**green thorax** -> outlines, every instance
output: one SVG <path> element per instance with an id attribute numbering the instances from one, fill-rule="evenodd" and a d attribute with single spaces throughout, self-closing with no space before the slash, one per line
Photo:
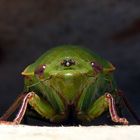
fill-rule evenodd
<path id="1" fill-rule="evenodd" d="M 81 95 L 84 89 L 84 88 L 88 87 L 91 83 L 94 83 L 95 79 L 92 77 L 90 77 L 85 74 L 83 74 L 77 71 L 73 72 L 73 71 L 74 70 L 63 73 L 58 73 L 60 74 L 56 76 L 52 76 L 52 78 L 46 82 L 46 86 L 47 85 L 52 88 L 52 89 L 58 93 L 62 100 L 67 104 L 72 104 L 76 103 L 76 102 Z"/>

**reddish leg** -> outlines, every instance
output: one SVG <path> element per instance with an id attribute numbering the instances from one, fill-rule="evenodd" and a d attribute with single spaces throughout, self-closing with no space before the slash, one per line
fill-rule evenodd
<path id="1" fill-rule="evenodd" d="M 109 110 L 112 121 L 113 121 L 117 123 L 122 123 L 120 124 L 128 125 L 129 122 L 128 122 L 126 118 L 120 118 L 117 113 L 116 111 L 114 98 L 112 96 L 110 93 L 105 93 L 105 96 L 107 101 L 109 105 Z"/>
<path id="2" fill-rule="evenodd" d="M 24 116 L 25 112 L 26 111 L 29 100 L 34 96 L 34 92 L 29 92 L 24 98 L 20 109 L 17 115 L 16 114 L 16 118 L 14 120 L 10 122 L 11 121 L 4 121 L 0 120 L 0 124 L 12 125 L 19 124 L 20 124 Z"/>
<path id="3" fill-rule="evenodd" d="M 20 97 L 17 97 L 17 98 L 14 102 L 8 109 L 0 118 L 0 120 L 7 120 L 16 110 L 20 105 L 21 107 L 21 104 L 23 100 L 27 93 L 23 93 L 18 96 Z"/>

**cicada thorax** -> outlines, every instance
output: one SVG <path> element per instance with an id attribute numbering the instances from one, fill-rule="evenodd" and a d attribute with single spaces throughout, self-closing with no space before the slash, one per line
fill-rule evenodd
<path id="1" fill-rule="evenodd" d="M 47 81 L 47 85 L 49 85 L 51 89 L 55 91 L 63 101 L 65 104 L 69 105 L 76 104 L 76 103 L 78 99 L 80 95 L 81 97 L 82 91 L 83 93 L 84 88 L 93 82 L 94 80 L 94 78 L 92 82 L 92 78 L 80 73 L 72 73 L 66 72 L 66 73 L 55 76 L 51 76 L 53 77 L 51 79 Z"/>

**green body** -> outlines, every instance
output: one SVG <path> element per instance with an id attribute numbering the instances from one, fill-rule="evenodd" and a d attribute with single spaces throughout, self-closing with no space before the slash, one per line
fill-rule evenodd
<path id="1" fill-rule="evenodd" d="M 36 93 L 33 99 L 31 99 L 29 103 L 36 112 L 42 117 L 53 122 L 61 122 L 65 120 L 71 116 L 72 114 L 74 118 L 82 122 L 91 121 L 98 117 L 108 110 L 108 105 L 105 100 L 104 96 L 105 92 L 110 92 L 117 101 L 116 90 L 117 92 L 116 85 L 113 79 L 112 73 L 115 69 L 112 64 L 99 56 L 98 55 L 87 50 L 76 46 L 66 45 L 67 46 L 62 46 L 54 48 L 48 51 L 44 54 L 32 64 L 27 67 L 22 73 L 25 78 L 25 92 L 33 91 Z M 71 62 L 67 60 L 73 60 L 74 62 L 69 65 L 64 62 Z M 95 61 L 95 67 L 90 64 Z"/>

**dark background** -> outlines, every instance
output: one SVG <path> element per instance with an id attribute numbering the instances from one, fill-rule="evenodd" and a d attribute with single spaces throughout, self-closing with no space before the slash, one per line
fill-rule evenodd
<path id="1" fill-rule="evenodd" d="M 103 57 L 112 62 L 116 66 L 115 77 L 119 87 L 124 90 L 133 108 L 140 117 L 140 90 L 139 92 L 140 78 L 140 1 L 136 0 L 70 0 L 72 1 L 64 0 L 26 0 L 23 1 L 19 0 L 1 0 L 0 3 L 0 114 L 3 114 L 6 109 L 7 109 L 17 96 L 23 90 L 23 79 L 20 73 L 27 65 L 31 63 L 47 50 L 57 45 L 68 44 L 75 44 L 84 46 L 89 48 Z M 128 115 L 129 120 L 134 124 L 136 122 Z"/>

